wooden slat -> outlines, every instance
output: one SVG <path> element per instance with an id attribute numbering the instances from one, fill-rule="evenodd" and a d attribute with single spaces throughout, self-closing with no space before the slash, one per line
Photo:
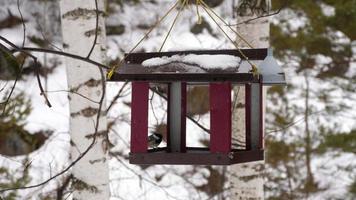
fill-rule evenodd
<path id="1" fill-rule="evenodd" d="M 147 152 L 148 146 L 147 147 L 148 139 L 148 104 L 149 86 L 149 82 L 132 82 L 132 91 L 131 114 L 131 152 L 136 153 L 142 153 Z"/>
<path id="2" fill-rule="evenodd" d="M 188 148 L 186 153 L 168 153 L 163 150 L 154 152 L 146 153 L 131 153 L 129 157 L 129 161 L 131 164 L 146 165 L 162 164 L 181 165 L 229 165 L 233 164 L 250 162 L 264 159 L 264 150 L 242 151 L 235 151 L 228 153 L 212 153 L 207 149 L 196 149 Z"/>
<path id="3" fill-rule="evenodd" d="M 177 55 L 182 55 L 195 54 L 199 55 L 203 54 L 218 55 L 216 54 L 232 55 L 240 57 L 243 57 L 239 51 L 235 49 L 232 49 L 228 50 L 199 50 L 183 51 L 161 52 L 138 53 L 127 54 L 125 61 L 132 64 L 140 64 L 145 60 L 156 57 L 170 56 Z M 241 49 L 242 52 L 251 60 L 264 60 L 267 55 L 267 53 L 268 49 L 264 48 L 260 48 L 262 49 Z"/>
<path id="4" fill-rule="evenodd" d="M 210 151 L 213 153 L 226 153 L 230 152 L 231 148 L 231 83 L 226 82 L 224 83 L 214 83 L 210 84 Z"/>
<path id="5" fill-rule="evenodd" d="M 258 83 L 259 81 L 259 77 L 255 77 L 250 73 L 154 73 L 146 71 L 141 67 L 136 65 L 123 65 L 119 72 L 114 74 L 109 81 L 116 82 L 114 81 L 119 81 L 123 82 L 128 81 L 137 81 L 160 82 L 174 82 L 178 81 L 185 82 L 203 82 L 201 83 L 210 82 L 222 82 L 227 81 L 240 84 L 255 82 Z M 134 66 L 131 70 L 131 66 Z"/>

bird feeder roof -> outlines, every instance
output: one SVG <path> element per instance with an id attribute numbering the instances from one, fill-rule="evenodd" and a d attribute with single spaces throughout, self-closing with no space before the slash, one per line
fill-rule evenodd
<path id="1" fill-rule="evenodd" d="M 227 81 L 239 84 L 262 82 L 265 85 L 277 84 L 282 85 L 286 83 L 284 73 L 282 69 L 273 57 L 271 49 L 241 49 L 242 53 L 248 57 L 249 61 L 258 67 L 259 71 L 259 76 L 254 76 L 251 72 L 251 65 L 238 50 L 200 50 L 145 53 L 132 53 L 126 55 L 124 64 L 120 67 L 112 77 L 110 81 L 138 81 L 161 82 L 170 82 L 179 81 L 192 83 L 211 82 L 218 82 Z"/>

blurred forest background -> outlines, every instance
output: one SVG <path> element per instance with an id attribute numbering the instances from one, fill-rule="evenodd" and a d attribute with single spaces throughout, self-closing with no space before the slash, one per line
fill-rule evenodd
<path id="1" fill-rule="evenodd" d="M 272 0 L 270 42 L 276 56 L 286 72 L 289 80 L 287 87 L 269 87 L 267 96 L 266 138 L 265 195 L 267 199 L 356 199 L 356 0 Z M 18 66 L 8 67 L 0 66 L 0 93 L 1 100 L 0 133 L 0 189 L 22 186 L 38 182 L 48 175 L 58 173 L 69 160 L 69 143 L 66 80 L 61 57 L 40 53 L 36 54 L 41 64 L 41 77 L 54 104 L 53 110 L 46 108 L 34 83 L 34 63 L 20 52 L 16 57 L 19 63 L 24 63 L 18 85 L 7 104 L 4 103 L 19 72 Z M 228 176 L 221 167 L 201 166 L 189 167 L 151 166 L 144 168 L 129 165 L 127 159 L 128 134 L 123 133 L 122 129 L 127 130 L 129 125 L 130 88 L 125 84 L 110 84 L 108 88 L 109 138 L 112 145 L 110 152 L 110 181 L 113 199 L 126 199 L 149 198 L 150 194 L 154 195 L 161 194 L 167 199 L 228 199 L 228 185 L 224 182 Z M 108 60 L 106 64 L 111 65 L 117 64 L 123 53 L 128 51 L 144 32 L 148 30 L 165 8 L 171 5 L 173 1 L 147 0 L 107 0 L 106 4 Z M 58 50 L 62 49 L 59 4 L 57 0 L 28 0 L 19 2 L 26 26 L 26 46 Z M 184 43 L 185 35 L 181 32 L 189 32 L 190 36 L 214 42 L 200 45 L 212 48 L 229 48 L 224 37 L 208 18 L 203 18 L 203 23 L 197 25 L 195 13 L 191 12 L 179 25 L 172 37 Z M 6 199 L 63 199 L 69 193 L 70 175 L 66 174 L 57 180 L 36 189 L 12 191 L 0 195 Z M 15 0 L 0 0 L 0 35 L 20 46 L 22 42 L 22 22 Z M 207 2 L 230 23 L 235 26 L 239 15 L 234 6 L 237 2 L 233 0 L 212 0 Z M 190 116 L 204 119 L 208 106 L 202 103 L 207 94 L 199 88 L 190 91 L 189 98 L 195 99 L 188 104 Z M 167 25 L 158 29 L 138 51 L 152 51 L 158 48 L 167 29 Z M 164 130 L 165 123 L 158 123 L 153 126 L 158 131 Z"/>

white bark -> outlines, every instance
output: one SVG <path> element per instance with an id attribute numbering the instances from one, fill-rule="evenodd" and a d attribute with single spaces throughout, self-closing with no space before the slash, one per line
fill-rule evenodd
<path id="1" fill-rule="evenodd" d="M 105 100 L 101 110 L 101 117 L 97 123 L 97 117 L 99 104 L 90 101 L 74 93 L 69 93 L 70 109 L 71 116 L 70 121 L 71 147 L 71 157 L 74 161 L 81 153 L 85 151 L 92 142 L 95 131 L 95 124 L 99 123 L 98 131 L 99 135 L 94 146 L 72 169 L 72 174 L 74 178 L 72 182 L 73 195 L 73 199 L 97 200 L 98 199 L 102 200 L 109 199 L 109 180 L 107 152 L 104 135 L 107 133 L 107 125 L 104 113 L 105 109 Z M 74 54 L 80 55 L 86 57 L 92 46 L 94 41 L 96 26 L 96 8 L 94 0 L 61 0 L 60 4 L 62 24 L 63 45 L 65 51 Z M 67 67 L 67 72 L 68 86 L 69 90 L 79 93 L 95 102 L 99 102 L 103 94 L 101 80 L 101 75 L 98 67 L 84 62 L 68 58 L 66 58 L 65 63 Z M 105 62 L 105 29 L 103 16 L 100 14 L 98 34 L 97 42 L 90 58 L 98 62 Z M 104 4 L 103 0 L 98 0 L 99 13 L 103 12 Z"/>
<path id="2" fill-rule="evenodd" d="M 263 177 L 264 161 L 259 161 L 243 164 L 235 165 L 230 167 L 230 171 L 233 175 L 230 180 L 231 192 L 232 199 L 240 199 L 244 200 L 257 199 L 264 199 L 264 192 L 263 188 L 264 184 Z M 252 21 L 247 24 L 243 24 L 238 27 L 237 31 L 242 34 L 245 39 L 251 43 L 254 48 L 265 48 L 269 47 L 269 21 L 267 18 L 264 18 Z M 245 141 L 245 112 L 244 108 L 239 107 L 233 114 L 233 122 L 232 127 L 233 133 L 233 137 L 243 141 Z M 237 101 L 238 100 L 237 105 L 245 105 L 245 91 L 243 87 L 233 89 L 235 93 L 238 91 Z M 257 16 L 247 16 L 245 17 L 239 17 L 238 22 L 244 21 L 248 19 L 254 18 Z M 240 42 L 241 46 L 248 48 L 245 43 L 244 45 Z M 264 89 L 264 97 L 266 93 Z M 265 98 L 263 100 L 265 103 Z"/>

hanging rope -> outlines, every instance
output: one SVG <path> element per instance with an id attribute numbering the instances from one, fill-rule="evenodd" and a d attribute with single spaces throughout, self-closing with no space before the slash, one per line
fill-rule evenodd
<path id="1" fill-rule="evenodd" d="M 254 48 L 242 35 L 232 28 L 231 27 L 223 18 L 219 15 L 208 5 L 203 1 L 205 0 L 197 0 L 200 1 L 203 5 L 203 6 L 207 8 L 210 11 L 218 18 L 232 31 L 243 41 L 251 48 Z"/>
<path id="2" fill-rule="evenodd" d="M 165 37 L 163 42 L 159 50 L 159 52 L 161 52 L 170 34 L 173 29 L 173 28 L 175 25 L 182 11 L 186 6 L 188 2 L 188 0 L 183 0 L 182 5 L 177 14 L 167 34 L 166 33 L 166 37 Z"/>
<path id="3" fill-rule="evenodd" d="M 202 2 L 203 6 L 202 6 L 205 11 L 218 27 L 230 41 L 236 48 L 244 59 L 249 63 L 252 69 L 251 70 L 254 76 L 258 76 L 258 69 L 256 65 L 251 61 L 249 59 L 238 46 L 238 45 L 226 32 L 220 25 L 217 21 L 212 15 L 212 14 L 209 12 L 213 10 L 208 6 L 208 5 L 203 2 L 203 0 L 198 0 Z M 222 21 L 222 18 L 221 19 Z"/>
<path id="4" fill-rule="evenodd" d="M 164 14 L 164 16 L 159 19 L 139 41 L 129 52 L 124 58 L 120 60 L 119 64 L 112 67 L 108 73 L 107 76 L 108 79 L 111 79 L 112 76 L 117 69 L 117 68 L 121 66 L 129 54 L 130 54 L 145 40 L 148 36 L 163 20 L 178 6 L 181 1 L 182 0 L 177 0 L 175 4 Z"/>
<path id="5" fill-rule="evenodd" d="M 199 7 L 200 5 L 218 27 L 236 48 L 244 59 L 251 65 L 253 75 L 256 76 L 258 75 L 258 69 L 256 65 L 251 61 L 249 59 L 243 52 L 239 47 L 237 42 L 232 39 L 220 25 L 214 17 L 215 16 L 222 22 L 233 32 L 245 43 L 251 48 L 253 47 L 244 37 L 235 30 L 220 16 L 207 4 L 202 0 L 196 0 L 196 10 L 198 18 L 197 24 L 202 24 L 202 17 L 199 11 Z M 129 54 L 133 53 L 136 49 L 148 36 L 175 8 L 180 4 L 182 5 L 177 14 L 170 28 L 165 37 L 159 50 L 161 52 L 179 17 L 182 11 L 185 7 L 189 6 L 189 0 L 177 0 L 175 4 L 159 19 L 139 41 L 128 53 L 124 58 L 120 60 L 119 64 L 111 68 L 107 75 L 108 79 L 110 79 L 114 73 L 117 69 L 117 68 L 121 66 Z"/>
<path id="6" fill-rule="evenodd" d="M 199 11 L 199 5 L 201 4 L 200 1 L 201 0 L 196 0 L 196 9 L 198 20 L 197 19 L 197 24 L 202 24 L 202 18 Z"/>

